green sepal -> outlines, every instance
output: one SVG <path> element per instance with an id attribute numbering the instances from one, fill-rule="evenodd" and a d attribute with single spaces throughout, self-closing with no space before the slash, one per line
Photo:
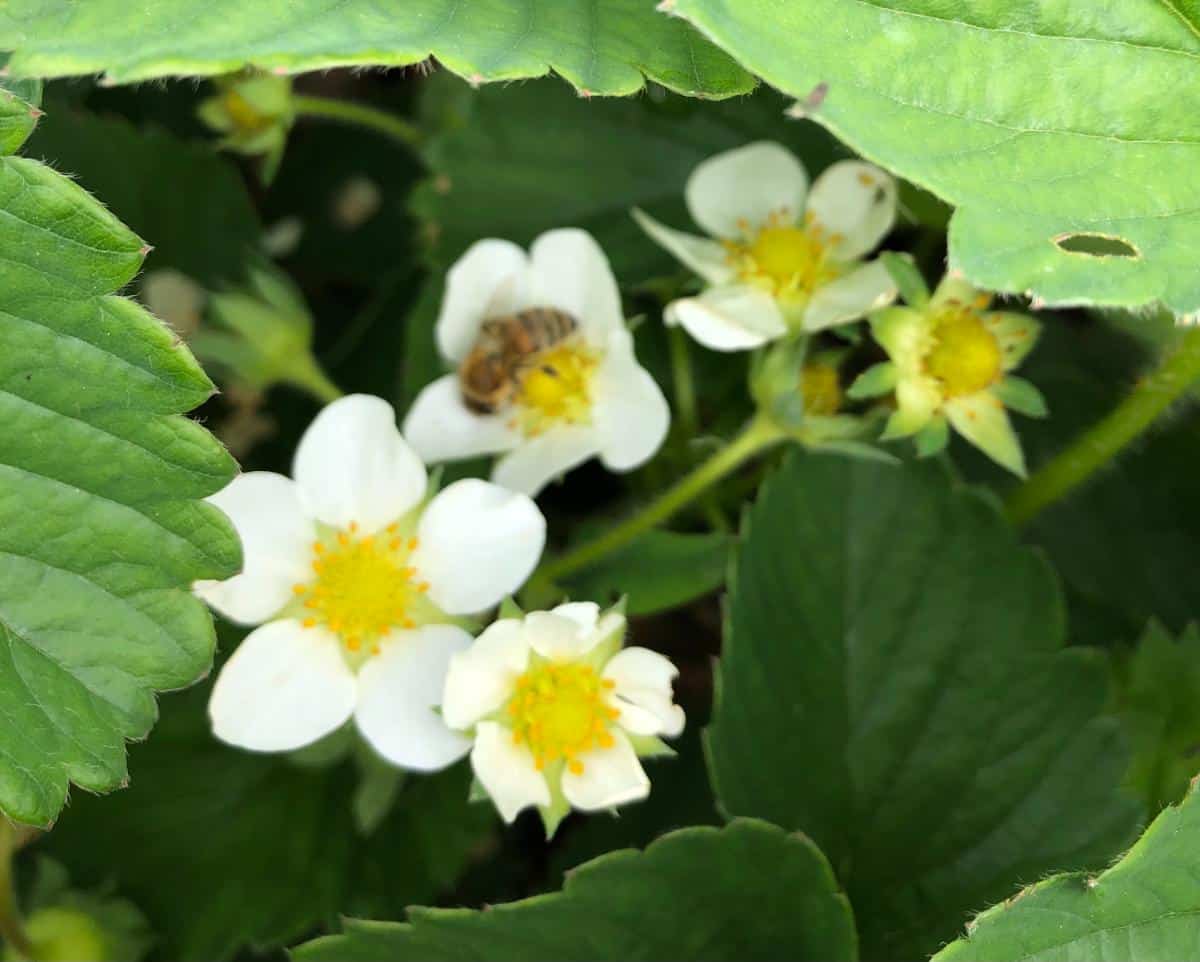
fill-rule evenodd
<path id="1" fill-rule="evenodd" d="M 570 812 L 571 807 L 562 791 L 561 785 L 565 762 L 561 760 L 549 764 L 542 773 L 549 788 L 551 798 L 550 805 L 538 806 L 538 811 L 543 823 L 546 840 L 552 839 L 561 823 Z"/>
<path id="2" fill-rule="evenodd" d="M 358 773 L 358 782 L 352 795 L 351 806 L 355 826 L 361 836 L 368 837 L 372 835 L 391 811 L 405 779 L 406 773 L 386 760 L 362 737 L 357 737 L 354 746 L 354 756 Z"/>
<path id="3" fill-rule="evenodd" d="M 318 740 L 299 749 L 286 753 L 288 762 L 298 767 L 316 769 L 326 768 L 339 763 L 353 751 L 358 737 L 352 722 L 348 722 L 339 728 Z"/>
<path id="4" fill-rule="evenodd" d="M 511 595 L 501 601 L 498 612 L 498 619 L 524 619 L 525 613 L 517 602 Z"/>
<path id="5" fill-rule="evenodd" d="M 1045 418 L 1048 414 L 1048 406 L 1040 390 L 1031 382 L 1023 378 L 1009 375 L 992 387 L 991 392 L 1009 409 L 1033 418 Z"/>
<path id="6" fill-rule="evenodd" d="M 945 418 L 940 416 L 935 416 L 917 433 L 914 439 L 918 457 L 924 458 L 938 454 L 945 449 L 948 444 L 950 435 L 949 426 Z"/>
<path id="7" fill-rule="evenodd" d="M 896 284 L 900 295 L 904 302 L 918 309 L 924 308 L 930 302 L 930 292 L 926 282 L 911 255 L 888 251 L 880 254 L 879 258 Z"/>
<path id="8" fill-rule="evenodd" d="M 888 394 L 894 391 L 899 378 L 899 371 L 894 363 L 888 361 L 875 364 L 860 374 L 846 391 L 847 397 L 856 400 L 863 400 Z"/>
<path id="9" fill-rule="evenodd" d="M 477 777 L 473 777 L 468 792 L 468 801 L 471 803 L 480 803 L 482 802 L 491 803 L 491 798 L 486 789 Z"/>
<path id="10" fill-rule="evenodd" d="M 635 752 L 639 758 L 672 758 L 677 756 L 677 752 L 661 739 L 655 736 L 626 733 L 627 737 Z"/>

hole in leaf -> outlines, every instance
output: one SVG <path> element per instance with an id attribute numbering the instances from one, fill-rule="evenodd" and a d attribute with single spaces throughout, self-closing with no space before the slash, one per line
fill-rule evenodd
<path id="1" fill-rule="evenodd" d="M 1140 250 L 1130 242 L 1118 236 L 1095 233 L 1069 233 L 1056 236 L 1053 241 L 1060 249 L 1066 252 L 1101 258 L 1108 257 L 1141 258 Z"/>

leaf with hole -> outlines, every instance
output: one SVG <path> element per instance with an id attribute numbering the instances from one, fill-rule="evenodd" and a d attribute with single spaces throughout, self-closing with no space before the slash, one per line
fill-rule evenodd
<path id="1" fill-rule="evenodd" d="M 816 0 L 787 4 L 766 0 L 674 0 L 671 7 L 766 81 L 805 102 L 817 88 L 824 94 L 801 108 L 867 157 L 958 206 L 950 226 L 950 262 L 981 286 L 998 291 L 1027 292 L 1052 304 L 1140 305 L 1160 300 L 1180 314 L 1200 310 L 1200 273 L 1194 269 L 1194 250 L 1200 243 L 1200 179 L 1181 175 L 1200 163 L 1200 7 L 1161 0 L 1124 0 L 1087 7 L 1058 0 Z"/>

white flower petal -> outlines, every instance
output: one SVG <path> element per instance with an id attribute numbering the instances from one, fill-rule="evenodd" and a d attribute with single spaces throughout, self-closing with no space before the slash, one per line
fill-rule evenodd
<path id="1" fill-rule="evenodd" d="M 681 325 L 700 344 L 717 351 L 737 351 L 754 349 L 787 333 L 787 326 L 782 313 L 773 297 L 762 289 L 747 284 L 710 288 L 697 297 L 676 300 L 668 305 L 664 315 L 667 323 Z"/>
<path id="2" fill-rule="evenodd" d="M 604 346 L 611 331 L 625 325 L 618 288 L 607 257 L 591 235 L 582 230 L 569 228 L 550 231 L 539 236 L 531 247 L 531 305 L 555 307 L 568 313 L 578 321 L 582 335 L 590 343 Z"/>
<path id="3" fill-rule="evenodd" d="M 282 475 L 266 472 L 251 472 L 234 478 L 224 489 L 207 499 L 228 515 L 242 541 L 244 562 L 242 572 L 224 581 L 201 581 L 194 585 L 194 592 L 230 620 L 244 624 L 257 624 L 270 618 L 292 599 L 292 586 L 311 580 L 311 546 L 316 537 L 315 526 L 302 509 L 294 483 Z"/>
<path id="4" fill-rule="evenodd" d="M 419 544 L 410 561 L 429 586 L 429 597 L 439 608 L 451 615 L 474 614 L 494 606 L 524 583 L 540 558 L 545 541 L 546 521 L 531 498 L 478 479 L 466 479 L 453 483 L 438 494 L 424 510 L 417 528 Z"/>
<path id="5" fill-rule="evenodd" d="M 551 614 L 569 619 L 576 623 L 581 631 L 586 634 L 595 630 L 599 617 L 599 605 L 593 602 L 569 602 L 557 606 L 551 610 Z"/>
<path id="6" fill-rule="evenodd" d="M 667 436 L 670 420 L 669 405 L 655 380 L 637 361 L 633 352 L 632 339 L 627 329 L 613 331 L 608 349 L 593 378 L 593 418 L 603 464 L 611 471 L 620 472 L 629 471 L 648 461 L 658 450 Z"/>
<path id="7" fill-rule="evenodd" d="M 807 188 L 807 173 L 793 154 L 777 143 L 760 141 L 716 155 L 699 164 L 689 178 L 686 188 L 686 202 L 692 217 L 710 235 L 720 238 L 739 239 L 760 226 L 773 214 L 780 216 L 789 224 L 798 220 L 803 209 Z"/>
<path id="8" fill-rule="evenodd" d="M 537 654 L 552 661 L 561 662 L 578 660 L 594 647 L 599 639 L 594 632 L 583 629 L 577 616 L 552 612 L 538 611 L 527 614 L 524 621 L 526 642 Z"/>
<path id="9" fill-rule="evenodd" d="M 469 729 L 482 718 L 503 706 L 511 696 L 515 681 L 525 670 L 529 656 L 529 647 L 524 639 L 523 622 L 518 619 L 502 619 L 489 626 L 468 649 L 452 656 L 446 678 L 442 711 L 443 717 L 449 727 L 460 730 Z"/>
<path id="10" fill-rule="evenodd" d="M 599 453 L 599 438 L 593 427 L 568 426 L 552 429 L 526 440 L 498 461 L 492 470 L 492 481 L 510 490 L 523 492 L 532 496 L 541 491 L 546 485 Z"/>
<path id="11" fill-rule="evenodd" d="M 471 646 L 471 636 L 459 627 L 450 625 L 430 625 L 413 630 L 392 632 L 380 641 L 381 653 L 370 658 L 359 671 L 359 694 L 355 718 L 359 730 L 377 752 L 392 763 L 406 769 L 425 772 L 442 769 L 466 754 L 471 745 L 470 739 L 451 731 L 435 709 L 441 704 L 450 658 Z"/>
<path id="12" fill-rule="evenodd" d="M 585 811 L 594 811 L 608 809 L 649 796 L 650 783 L 627 737 L 621 731 L 612 731 L 614 745 L 605 749 L 597 749 L 579 756 L 578 760 L 583 767 L 579 775 L 565 769 L 561 780 L 563 794 L 573 807 Z"/>
<path id="13" fill-rule="evenodd" d="M 816 290 L 811 297 L 804 314 L 803 325 L 807 331 L 816 331 L 859 319 L 871 312 L 892 303 L 897 295 L 896 284 L 882 262 L 877 260 L 861 266 L 844 276 Z"/>
<path id="14" fill-rule="evenodd" d="M 684 710 L 673 703 L 672 682 L 679 672 L 670 660 L 660 654 L 641 647 L 628 647 L 620 651 L 608 662 L 602 674 L 603 678 L 614 682 L 613 699 L 621 712 L 617 723 L 635 734 L 676 736 L 682 732 L 685 722 Z"/>
<path id="15" fill-rule="evenodd" d="M 456 363 L 461 362 L 470 351 L 478 335 L 482 322 L 490 316 L 506 313 L 524 298 L 528 259 L 522 248 L 506 240 L 486 239 L 475 242 L 449 270 L 446 277 L 446 287 L 435 329 L 438 347 L 443 357 Z M 507 298 L 512 304 L 502 304 Z"/>
<path id="16" fill-rule="evenodd" d="M 296 453 L 293 472 L 303 505 L 311 514 L 324 523 L 343 529 L 356 521 L 366 534 L 374 532 L 393 522 L 420 501 L 426 490 L 427 479 L 424 465 L 397 430 L 393 407 L 381 398 L 365 395 L 349 395 L 326 406 L 316 417 L 301 440 Z"/>
<path id="17" fill-rule="evenodd" d="M 537 770 L 533 756 L 527 747 L 514 744 L 511 731 L 494 722 L 479 723 L 474 747 L 471 753 L 471 763 L 476 776 L 487 791 L 506 823 L 511 823 L 522 809 L 529 806 L 548 806 L 551 800 L 549 787 L 542 773 Z"/>
<path id="18" fill-rule="evenodd" d="M 211 693 L 208 709 L 215 736 L 230 744 L 256 751 L 290 751 L 312 743 L 340 727 L 352 714 L 356 700 L 357 682 L 344 660 L 337 637 L 323 628 L 305 628 L 296 620 L 282 620 L 265 625 L 249 634 L 222 668 Z"/>
<path id="19" fill-rule="evenodd" d="M 656 242 L 696 274 L 711 284 L 722 285 L 731 280 L 736 272 L 730 263 L 728 253 L 721 244 L 713 240 L 671 228 L 635 207 L 631 213 L 638 225 Z"/>
<path id="20" fill-rule="evenodd" d="M 463 401 L 458 376 L 451 373 L 426 386 L 416 398 L 404 421 L 403 432 L 405 438 L 422 460 L 428 463 L 457 460 L 509 450 L 520 442 L 520 435 L 511 428 L 508 416 L 480 414 L 470 410 Z"/>
<path id="21" fill-rule="evenodd" d="M 896 183 L 887 173 L 868 163 L 848 160 L 833 164 L 820 175 L 813 184 L 807 203 L 807 210 L 827 234 L 841 237 L 834 247 L 837 258 L 854 261 L 873 250 L 894 225 L 897 202 Z"/>

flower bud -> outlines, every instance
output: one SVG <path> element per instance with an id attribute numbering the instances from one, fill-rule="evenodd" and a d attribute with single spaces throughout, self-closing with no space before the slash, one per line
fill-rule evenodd
<path id="1" fill-rule="evenodd" d="M 253 71 L 245 71 L 214 79 L 217 94 L 201 102 L 197 110 L 199 118 L 212 130 L 222 135 L 221 147 L 240 153 L 263 157 L 263 180 L 270 181 L 278 167 L 294 117 L 290 78 Z"/>

